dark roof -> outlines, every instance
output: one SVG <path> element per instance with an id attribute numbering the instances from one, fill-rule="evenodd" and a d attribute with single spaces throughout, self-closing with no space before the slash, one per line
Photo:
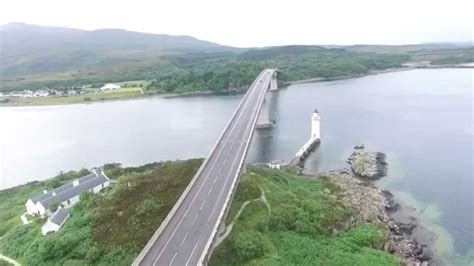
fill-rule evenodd
<path id="1" fill-rule="evenodd" d="M 64 185 L 42 194 L 36 197 L 30 199 L 36 204 L 36 202 L 41 201 L 45 199 L 53 196 L 53 192 L 56 192 L 54 193 L 58 194 L 63 191 L 69 189 L 73 187 L 73 182 L 71 182 Z M 79 183 L 79 184 L 89 180 L 95 177 L 96 177 L 96 175 L 92 173 L 78 179 Z"/>
<path id="2" fill-rule="evenodd" d="M 50 217 L 50 221 L 55 224 L 60 225 L 66 220 L 69 214 L 69 211 L 65 208 L 60 208 Z"/>
<path id="3" fill-rule="evenodd" d="M 61 203 L 67 200 L 79 195 L 83 192 L 93 188 L 104 183 L 109 180 L 102 174 L 96 175 L 92 173 L 79 179 L 78 185 L 74 186 L 72 181 L 69 183 L 55 189 L 47 193 L 31 199 L 34 203 L 38 202 L 42 204 L 46 209 L 53 203 Z M 55 195 L 52 193 L 55 192 Z"/>

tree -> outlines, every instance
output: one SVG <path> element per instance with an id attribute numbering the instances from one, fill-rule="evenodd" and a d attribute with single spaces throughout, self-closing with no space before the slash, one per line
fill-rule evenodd
<path id="1" fill-rule="evenodd" d="M 52 212 L 54 212 L 59 208 L 60 204 L 58 202 L 54 202 L 49 206 L 49 210 Z"/>
<path id="2" fill-rule="evenodd" d="M 238 255 L 243 261 L 247 261 L 251 259 L 257 258 L 261 256 L 265 253 L 265 248 L 262 234 L 260 232 L 253 230 L 241 232 L 235 235 L 232 239 L 234 247 Z"/>

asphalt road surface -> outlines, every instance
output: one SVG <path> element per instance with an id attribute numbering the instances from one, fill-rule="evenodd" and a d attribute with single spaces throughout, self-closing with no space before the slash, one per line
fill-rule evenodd
<path id="1" fill-rule="evenodd" d="M 249 89 L 216 146 L 213 152 L 205 163 L 199 176 L 175 212 L 156 239 L 152 239 L 148 245 L 134 263 L 138 265 L 194 265 L 201 264 L 215 236 L 219 222 L 223 215 L 233 189 L 237 184 L 240 167 L 244 161 L 251 139 L 259 111 L 274 71 L 268 69 L 261 72 Z"/>

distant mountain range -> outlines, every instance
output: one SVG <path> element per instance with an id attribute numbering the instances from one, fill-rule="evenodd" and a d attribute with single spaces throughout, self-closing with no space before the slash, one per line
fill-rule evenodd
<path id="1" fill-rule="evenodd" d="M 230 52 L 238 49 L 206 41 L 200 40 L 190 36 L 179 36 L 133 32 L 120 29 L 105 29 L 89 31 L 68 28 L 39 26 L 20 23 L 12 23 L 0 27 L 0 76 L 4 78 L 72 70 L 82 68 L 100 69 L 144 62 L 156 63 L 160 55 L 196 52 L 204 53 L 213 52 Z"/>
<path id="2" fill-rule="evenodd" d="M 342 49 L 354 52 L 389 53 L 409 53 L 413 51 L 423 51 L 472 47 L 472 43 L 468 44 L 432 44 L 391 46 L 387 45 L 364 45 L 342 46 L 337 45 L 272 47 L 253 49 L 236 48 L 202 40 L 189 36 L 177 36 L 162 34 L 153 34 L 128 31 L 121 29 L 104 29 L 90 31 L 59 27 L 49 27 L 19 23 L 11 23 L 0 27 L 0 90 L 51 81 L 67 81 L 76 80 L 76 84 L 91 81 L 101 81 L 126 80 L 130 78 L 150 78 L 163 69 L 167 69 L 175 67 L 182 61 L 191 66 L 195 63 L 198 57 L 201 63 L 218 58 L 234 58 L 237 53 L 242 58 L 272 58 L 283 52 L 288 55 L 320 49 Z"/>
<path id="3" fill-rule="evenodd" d="M 89 31 L 68 28 L 39 26 L 22 23 L 12 23 L 0 27 L 0 32 L 1 40 L 0 54 L 7 56 L 16 55 L 23 55 L 38 52 L 43 52 L 47 49 L 60 49 L 64 50 L 91 49 L 105 48 L 110 49 L 140 49 L 171 52 L 196 51 L 202 51 L 230 50 L 233 48 L 214 43 L 197 39 L 190 36 L 177 36 L 162 34 L 153 34 L 128 31 L 120 29 L 104 29 Z"/>

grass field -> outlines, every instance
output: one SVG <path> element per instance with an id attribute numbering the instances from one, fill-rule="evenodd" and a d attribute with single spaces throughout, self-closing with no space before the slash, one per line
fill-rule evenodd
<path id="1" fill-rule="evenodd" d="M 43 97 L 33 98 L 22 98 L 14 99 L 3 105 L 10 106 L 40 105 L 59 105 L 63 104 L 84 103 L 95 101 L 115 100 L 133 98 L 142 96 L 142 89 L 139 87 L 134 87 L 132 88 L 121 88 L 116 90 L 110 91 L 100 92 L 96 89 L 92 89 L 90 93 L 83 94 L 79 95 Z"/>
<path id="2" fill-rule="evenodd" d="M 286 171 L 269 170 L 260 168 L 250 168 L 240 183 L 227 220 L 227 226 L 236 218 L 232 231 L 214 251 L 209 264 L 214 265 L 372 265 L 400 265 L 396 257 L 380 250 L 386 239 L 381 229 L 374 225 L 363 225 L 344 231 L 340 225 L 351 215 L 351 211 L 341 202 L 341 189 L 328 181 L 322 180 L 309 180 L 301 179 Z M 250 201 L 237 218 L 238 211 L 247 201 Z"/>

